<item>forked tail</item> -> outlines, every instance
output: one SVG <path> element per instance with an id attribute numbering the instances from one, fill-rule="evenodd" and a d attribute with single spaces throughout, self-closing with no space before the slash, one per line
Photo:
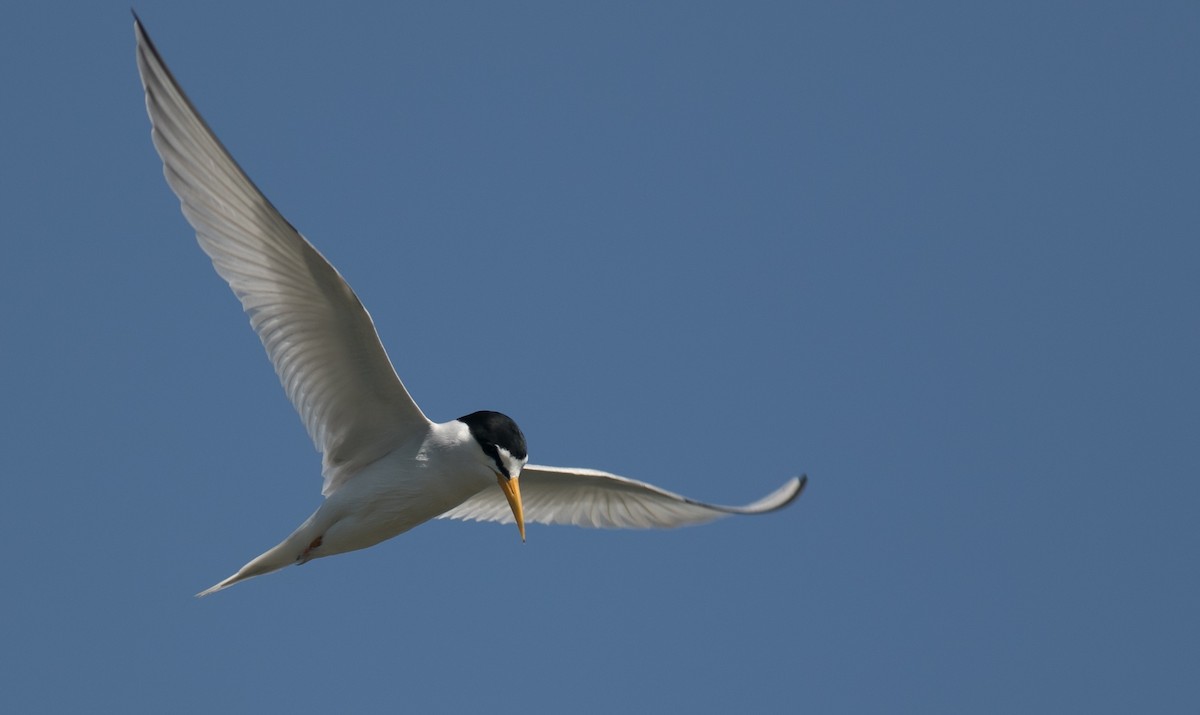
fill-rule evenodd
<path id="1" fill-rule="evenodd" d="M 296 563 L 303 563 L 310 546 L 321 536 L 320 531 L 314 524 L 315 513 L 282 542 L 257 557 L 245 565 L 234 574 L 207 589 L 196 594 L 197 598 L 206 596 L 222 590 L 242 581 L 278 570 Z"/>

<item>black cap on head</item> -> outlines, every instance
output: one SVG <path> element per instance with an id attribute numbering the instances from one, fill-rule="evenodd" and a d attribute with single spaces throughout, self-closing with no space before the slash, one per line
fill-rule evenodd
<path id="1" fill-rule="evenodd" d="M 507 474 L 507 470 L 496 448 L 502 448 L 516 459 L 525 460 L 528 456 L 525 438 L 520 429 L 512 419 L 501 413 L 492 411 L 477 411 L 457 419 L 466 424 L 472 435 L 483 449 L 485 453 L 495 461 L 502 471 Z"/>

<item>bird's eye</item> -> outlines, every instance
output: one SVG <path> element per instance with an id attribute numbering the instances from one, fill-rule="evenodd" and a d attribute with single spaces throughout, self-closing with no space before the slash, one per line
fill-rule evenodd
<path id="1" fill-rule="evenodd" d="M 500 451 L 496 445 L 492 443 L 483 444 L 483 452 L 491 459 L 499 473 L 507 478 L 508 475 L 501 457 Z"/>

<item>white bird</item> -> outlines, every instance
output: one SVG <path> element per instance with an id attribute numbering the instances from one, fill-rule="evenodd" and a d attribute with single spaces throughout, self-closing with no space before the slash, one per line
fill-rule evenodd
<path id="1" fill-rule="evenodd" d="M 287 393 L 323 458 L 323 504 L 288 537 L 200 595 L 210 594 L 249 578 L 314 559 L 372 546 L 436 517 L 516 523 L 525 540 L 525 522 L 616 528 L 666 528 L 703 523 L 731 514 L 760 514 L 779 509 L 794 500 L 806 485 L 807 477 L 793 478 L 764 499 L 739 508 L 701 503 L 645 483 L 595 470 L 528 465 L 524 434 L 508 416 L 484 410 L 444 423 L 431 422 L 412 400 L 390 362 L 367 311 L 335 268 L 272 206 L 230 156 L 176 82 L 135 14 L 136 54 L 155 146 L 164 164 L 164 174 L 200 244 L 243 305 Z"/>

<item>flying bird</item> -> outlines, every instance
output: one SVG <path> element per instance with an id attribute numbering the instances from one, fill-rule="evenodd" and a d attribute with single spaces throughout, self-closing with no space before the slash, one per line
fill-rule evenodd
<path id="1" fill-rule="evenodd" d="M 164 174 L 200 244 L 242 304 L 288 396 L 323 458 L 323 503 L 289 537 L 197 596 L 205 596 L 244 580 L 315 559 L 373 546 L 434 518 L 516 523 L 524 542 L 526 522 L 609 528 L 668 528 L 703 523 L 732 514 L 760 514 L 780 509 L 798 497 L 808 478 L 792 478 L 772 494 L 742 508 L 705 504 L 640 481 L 590 469 L 529 465 L 526 438 L 512 419 L 495 411 L 478 411 L 444 423 L 430 421 L 413 401 L 385 353 L 370 316 L 339 272 L 280 214 L 240 168 L 185 95 L 135 14 L 136 54 L 155 146 L 163 162 Z"/>

